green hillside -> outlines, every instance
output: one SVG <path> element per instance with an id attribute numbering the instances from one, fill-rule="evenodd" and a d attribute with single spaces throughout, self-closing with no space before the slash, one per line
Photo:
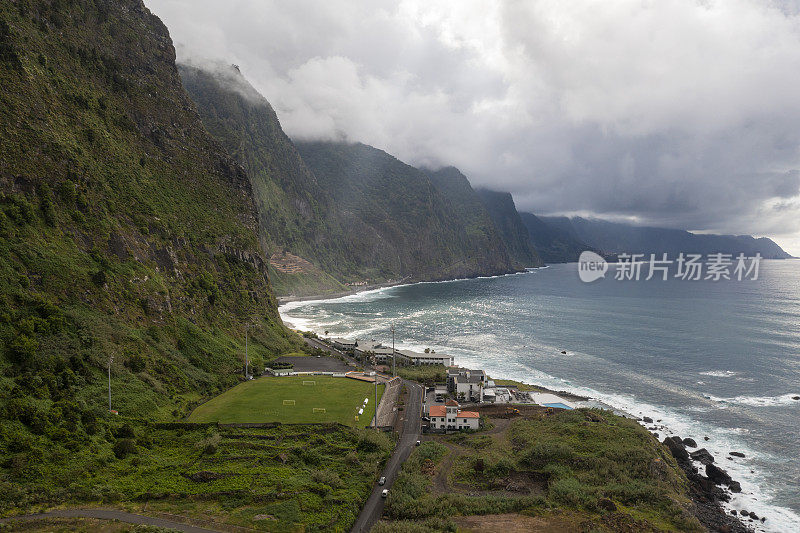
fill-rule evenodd
<path id="1" fill-rule="evenodd" d="M 111 356 L 113 406 L 124 418 L 169 419 L 187 413 L 189 401 L 216 393 L 236 383 L 242 357 L 245 325 L 250 325 L 250 353 L 254 363 L 297 348 L 298 340 L 281 325 L 267 278 L 267 266 L 259 245 L 256 209 L 247 175 L 206 132 L 181 84 L 174 62 L 175 52 L 166 28 L 139 0 L 23 2 L 0 0 L 0 283 L 0 463 L 2 467 L 3 506 L 58 500 L 68 495 L 72 481 L 99 467 L 119 438 L 119 422 L 108 417 L 106 371 Z"/>

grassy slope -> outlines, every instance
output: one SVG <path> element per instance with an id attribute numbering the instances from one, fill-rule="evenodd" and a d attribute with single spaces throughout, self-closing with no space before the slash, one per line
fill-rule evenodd
<path id="1" fill-rule="evenodd" d="M 514 512 L 547 517 L 569 517 L 569 521 L 580 524 L 579 530 L 608 531 L 630 530 L 641 531 L 703 530 L 691 513 L 685 478 L 667 451 L 643 428 L 635 422 L 604 411 L 583 410 L 557 411 L 555 415 L 513 420 L 503 432 L 491 434 L 486 432 L 440 437 L 416 450 L 406 464 L 390 495 L 387 514 L 397 523 L 384 523 L 377 531 L 436 530 L 452 527 L 452 517 Z M 506 491 L 508 475 L 521 471 L 544 481 L 543 493 L 528 495 Z M 458 485 L 458 490 L 442 494 L 433 489 L 432 476 L 446 461 L 452 469 L 447 483 Z M 610 500 L 618 509 L 614 512 L 604 511 L 602 500 Z"/>
<path id="2" fill-rule="evenodd" d="M 209 422 L 234 423 L 269 422 L 298 423 L 335 422 L 356 427 L 366 427 L 373 416 L 375 409 L 374 384 L 351 379 L 326 376 L 290 376 L 286 377 L 264 377 L 241 384 L 196 408 L 189 418 L 189 422 Z M 356 422 L 354 418 L 365 398 L 369 398 L 367 408 Z M 312 408 L 326 408 L 326 413 L 314 413 Z M 383 392 L 384 385 L 378 385 L 378 402 Z M 295 405 L 283 405 L 283 400 L 295 400 Z M 316 385 L 304 385 L 304 381 L 314 381 Z"/>
<path id="3" fill-rule="evenodd" d="M 24 2 L 0 1 L 0 225 L 0 482 L 4 507 L 64 500 L 111 449 L 120 420 L 106 418 L 106 366 L 111 355 L 114 407 L 126 415 L 164 419 L 181 416 L 192 402 L 236 384 L 246 324 L 251 324 L 250 347 L 255 363 L 295 349 L 299 341 L 280 324 L 258 242 L 256 211 L 247 176 L 206 133 L 182 87 L 174 62 L 174 51 L 166 29 L 138 0 L 107 2 L 78 1 Z"/>

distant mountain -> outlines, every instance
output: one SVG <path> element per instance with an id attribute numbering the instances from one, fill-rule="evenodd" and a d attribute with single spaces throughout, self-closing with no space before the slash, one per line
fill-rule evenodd
<path id="1" fill-rule="evenodd" d="M 556 217 L 539 217 L 543 222 L 560 231 L 571 235 L 593 247 L 611 253 L 666 253 L 673 257 L 681 252 L 706 254 L 719 252 L 734 254 L 743 253 L 750 256 L 760 253 L 762 257 L 772 259 L 790 258 L 791 256 L 769 238 L 756 238 L 745 235 L 728 235 L 696 234 L 682 230 L 654 227 L 638 226 L 595 219 Z"/>
<path id="2" fill-rule="evenodd" d="M 599 253 L 603 252 L 583 242 L 569 225 L 569 218 L 563 217 L 563 221 L 552 220 L 548 223 L 533 214 L 525 212 L 520 212 L 520 217 L 528 230 L 532 243 L 545 263 L 553 263 L 576 262 L 581 252 L 591 250 Z"/>
<path id="3" fill-rule="evenodd" d="M 436 280 L 507 273 L 516 270 L 503 246 L 487 245 L 493 234 L 485 218 L 470 212 L 468 207 L 458 205 L 460 198 L 473 201 L 465 185 L 448 172 L 431 177 L 429 173 L 406 164 L 383 151 L 367 145 L 329 142 L 297 142 L 296 146 L 307 165 L 312 169 L 320 184 L 331 196 L 335 207 L 344 219 L 352 236 L 349 255 L 363 270 L 365 274 L 378 278 L 407 278 L 411 280 Z"/>
<path id="4" fill-rule="evenodd" d="M 536 267 L 544 264 L 532 242 L 529 232 L 516 209 L 511 193 L 494 191 L 486 189 L 477 189 L 476 193 L 497 227 L 512 259 L 516 262 L 526 267 Z"/>

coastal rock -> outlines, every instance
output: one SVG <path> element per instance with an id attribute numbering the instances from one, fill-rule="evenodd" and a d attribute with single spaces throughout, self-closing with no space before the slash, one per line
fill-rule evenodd
<path id="1" fill-rule="evenodd" d="M 690 457 L 679 437 L 669 437 L 664 439 L 663 443 L 679 463 L 690 463 Z"/>
<path id="2" fill-rule="evenodd" d="M 568 353 L 564 350 L 563 349 L 560 353 L 565 355 Z"/>
<path id="3" fill-rule="evenodd" d="M 800 400 L 800 396 L 793 396 L 792 399 L 795 400 Z"/>
<path id="4" fill-rule="evenodd" d="M 748 511 L 744 509 L 743 508 L 740 512 L 741 515 L 744 516 L 748 516 Z"/>
<path id="5" fill-rule="evenodd" d="M 742 491 L 740 483 L 736 481 L 732 481 L 729 485 L 730 490 L 735 493 L 739 493 Z"/>
<path id="6" fill-rule="evenodd" d="M 738 514 L 736 510 L 730 510 L 730 513 L 735 516 L 736 515 Z"/>
<path id="7" fill-rule="evenodd" d="M 730 485 L 733 481 L 729 474 L 724 470 L 718 467 L 713 464 L 707 464 L 706 467 L 706 474 L 712 481 L 718 485 Z"/>
<path id="8" fill-rule="evenodd" d="M 707 441 L 711 440 L 710 439 L 708 436 L 704 436 L 704 440 Z"/>
<path id="9" fill-rule="evenodd" d="M 751 511 L 748 515 L 749 515 L 749 517 L 755 520 L 758 520 L 759 518 L 755 513 Z"/>
<path id="10" fill-rule="evenodd" d="M 642 420 L 646 423 L 651 424 L 653 423 L 653 419 L 645 416 Z"/>
<path id="11" fill-rule="evenodd" d="M 694 448 L 698 446 L 695 440 L 691 438 L 684 438 L 682 441 L 685 446 Z"/>
<path id="12" fill-rule="evenodd" d="M 732 451 L 728 453 L 732 456 L 743 458 L 745 457 L 745 454 L 741 452 L 736 451 Z"/>
<path id="13" fill-rule="evenodd" d="M 710 464 L 714 462 L 714 457 L 704 448 L 700 449 L 690 453 L 691 458 L 700 462 L 701 464 L 706 465 Z"/>

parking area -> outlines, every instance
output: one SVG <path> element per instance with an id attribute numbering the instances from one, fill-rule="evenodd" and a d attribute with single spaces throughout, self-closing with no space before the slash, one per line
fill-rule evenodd
<path id="1" fill-rule="evenodd" d="M 289 356 L 287 357 L 279 357 L 277 361 L 283 363 L 288 363 L 293 364 L 293 372 L 340 372 L 345 373 L 354 369 L 337 358 L 326 356 Z"/>

